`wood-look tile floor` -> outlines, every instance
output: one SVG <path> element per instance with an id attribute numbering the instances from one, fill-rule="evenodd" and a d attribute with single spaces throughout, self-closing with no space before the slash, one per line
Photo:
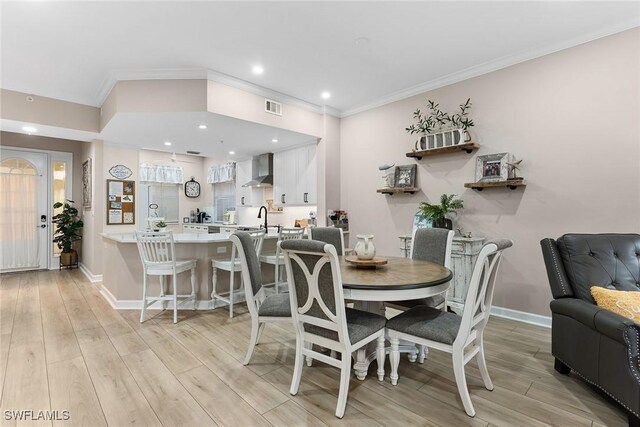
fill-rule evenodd
<path id="1" fill-rule="evenodd" d="M 474 418 L 466 417 L 456 390 L 449 355 L 432 350 L 425 364 L 410 363 L 403 357 L 398 387 L 391 386 L 387 375 L 384 382 L 377 382 L 374 363 L 366 380 L 361 382 L 352 375 L 346 412 L 342 421 L 334 417 L 340 371 L 315 361 L 312 368 L 305 367 L 298 396 L 288 395 L 294 357 L 293 329 L 286 324 L 268 325 L 248 367 L 242 365 L 251 327 L 246 307 L 239 308 L 237 317 L 229 319 L 227 310 L 203 311 L 179 311 L 180 323 L 173 325 L 170 313 L 153 312 L 144 325 L 138 322 L 139 311 L 118 311 L 113 309 L 79 271 L 8 274 L 0 276 L 0 425 L 13 425 L 5 416 L 5 410 L 68 410 L 71 419 L 54 424 L 83 426 L 122 425 L 246 426 L 339 425 L 386 426 L 397 425 L 484 426 L 493 425 L 516 426 L 626 426 L 625 412 L 576 377 L 556 374 L 550 352 L 550 330 L 492 317 L 487 328 L 485 341 L 489 370 L 496 389 L 484 390 L 475 361 L 467 366 L 467 379 L 477 414 Z M 28 425 L 51 424 L 28 421 Z"/>

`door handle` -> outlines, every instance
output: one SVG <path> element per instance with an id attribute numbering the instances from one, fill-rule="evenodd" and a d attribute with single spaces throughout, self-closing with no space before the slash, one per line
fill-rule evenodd
<path id="1" fill-rule="evenodd" d="M 281 194 L 281 203 L 285 203 L 285 194 Z"/>
<path id="2" fill-rule="evenodd" d="M 305 192 L 304 195 L 304 202 L 307 203 L 308 203 L 308 193 Z"/>
<path id="3" fill-rule="evenodd" d="M 38 228 L 46 228 L 47 226 L 46 224 L 42 224 L 38 226 L 35 227 Z"/>
<path id="4" fill-rule="evenodd" d="M 245 197 L 241 197 L 241 205 L 243 205 L 246 203 L 244 201 Z"/>

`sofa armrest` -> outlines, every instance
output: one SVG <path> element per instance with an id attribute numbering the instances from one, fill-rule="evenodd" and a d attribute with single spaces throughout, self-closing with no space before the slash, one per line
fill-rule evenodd
<path id="1" fill-rule="evenodd" d="M 601 309 L 595 316 L 595 329 L 601 333 L 617 341 L 626 345 L 632 343 L 625 341 L 625 335 L 635 341 L 637 340 L 639 325 L 632 320 L 606 309 Z"/>
<path id="2" fill-rule="evenodd" d="M 549 238 L 545 238 L 540 241 L 544 261 L 552 293 L 554 298 L 573 297 L 574 295 L 573 290 L 564 267 L 564 265 L 555 240 Z"/>
<path id="3" fill-rule="evenodd" d="M 604 309 L 580 299 L 574 298 L 562 298 L 551 301 L 550 306 L 552 312 L 570 317 L 583 324 L 591 329 L 596 330 L 595 321 L 596 314 Z"/>

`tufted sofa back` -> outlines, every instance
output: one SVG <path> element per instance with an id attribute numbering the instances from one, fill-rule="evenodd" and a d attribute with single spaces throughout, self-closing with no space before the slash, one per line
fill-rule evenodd
<path id="1" fill-rule="evenodd" d="M 553 289 L 555 298 L 563 296 L 573 296 L 595 303 L 590 293 L 590 287 L 596 285 L 611 289 L 630 291 L 640 291 L 640 235 L 636 234 L 566 234 L 554 242 L 550 239 L 546 239 L 541 242 L 544 254 L 547 245 L 547 251 L 556 246 L 557 252 L 554 258 L 549 259 L 549 254 L 545 253 L 545 260 L 549 274 L 554 270 L 556 284 L 561 286 L 557 289 Z M 572 293 L 567 289 L 567 285 L 571 288 Z"/>

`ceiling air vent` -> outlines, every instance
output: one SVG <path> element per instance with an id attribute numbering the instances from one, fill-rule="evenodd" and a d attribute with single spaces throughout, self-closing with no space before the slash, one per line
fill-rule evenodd
<path id="1" fill-rule="evenodd" d="M 265 98 L 265 111 L 269 113 L 281 116 L 282 114 L 282 104 Z"/>
<path id="2" fill-rule="evenodd" d="M 186 153 L 189 154 L 194 155 L 198 155 L 202 153 L 198 151 L 187 150 Z"/>

